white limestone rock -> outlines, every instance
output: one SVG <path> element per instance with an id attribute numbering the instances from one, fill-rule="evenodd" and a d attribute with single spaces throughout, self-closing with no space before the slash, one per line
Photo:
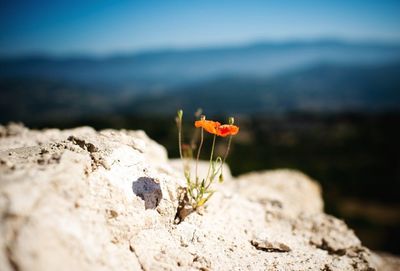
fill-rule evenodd
<path id="1" fill-rule="evenodd" d="M 165 149 L 150 139 L 141 131 L 124 131 L 106 130 L 98 132 L 89 127 L 64 130 L 53 129 L 38 131 L 14 124 L 0 127 L 0 270 L 185 270 L 373 270 L 385 266 L 385 270 L 395 270 L 396 258 L 378 255 L 363 247 L 359 240 L 344 222 L 323 213 L 323 205 L 319 186 L 302 173 L 284 170 L 251 173 L 235 178 L 231 177 L 228 166 L 225 170 L 226 182 L 215 187 L 219 190 L 209 201 L 201 213 L 193 213 L 179 224 L 174 224 L 180 190 L 186 185 L 177 162 L 168 161 Z M 202 162 L 200 171 L 204 172 L 206 165 Z"/>

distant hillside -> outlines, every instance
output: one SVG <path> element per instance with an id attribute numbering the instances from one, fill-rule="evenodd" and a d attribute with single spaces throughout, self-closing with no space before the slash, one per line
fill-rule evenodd
<path id="1" fill-rule="evenodd" d="M 400 62 L 390 64 L 366 66 L 322 64 L 273 77 L 249 76 L 227 76 L 202 82 L 171 88 L 164 92 L 135 94 L 130 91 L 112 91 L 106 86 L 91 86 L 63 81 L 40 79 L 0 79 L 0 122 L 18 120 L 28 123 L 51 123 L 58 120 L 71 121 L 78 120 L 82 118 L 109 118 L 114 116 L 134 114 L 157 115 L 164 115 L 173 114 L 177 108 L 183 108 L 189 112 L 201 107 L 209 114 L 239 114 L 276 113 L 294 111 L 332 112 L 353 111 L 357 112 L 400 111 Z"/>
<path id="2" fill-rule="evenodd" d="M 0 123 L 11 121 L 22 121 L 26 123 L 34 123 L 39 122 L 50 123 L 61 120 L 68 121 L 75 120 L 85 116 L 91 115 L 108 114 L 112 113 L 119 103 L 119 99 L 112 96 L 112 92 L 106 91 L 101 88 L 94 89 L 89 87 L 69 82 L 46 79 L 23 79 L 19 78 L 17 79 L 0 79 Z"/>
<path id="3" fill-rule="evenodd" d="M 395 60 L 400 60 L 400 45 L 368 43 L 351 43 L 335 40 L 312 41 L 268 42 L 236 47 L 225 47 L 185 50 L 168 50 L 113 56 L 101 58 L 89 57 L 69 57 L 59 58 L 46 56 L 0 59 L 0 78 L 21 77 L 56 80 L 93 85 L 106 85 L 112 90 L 128 89 L 133 92 L 154 91 L 163 91 L 171 87 L 197 82 L 228 75 L 259 76 L 269 77 L 321 63 L 361 65 L 386 63 Z"/>
<path id="4" fill-rule="evenodd" d="M 372 66 L 352 66 L 323 64 L 271 78 L 244 76 L 238 76 L 226 77 L 198 84 L 189 85 L 178 90 L 152 96 L 146 95 L 140 99 L 136 99 L 130 107 L 137 112 L 146 113 L 156 113 L 165 114 L 181 107 L 194 112 L 199 106 L 209 113 L 221 114 L 242 113 L 254 114 L 260 112 L 312 111 L 319 112 L 358 111 L 363 112 L 386 111 L 400 111 L 400 63 Z"/>

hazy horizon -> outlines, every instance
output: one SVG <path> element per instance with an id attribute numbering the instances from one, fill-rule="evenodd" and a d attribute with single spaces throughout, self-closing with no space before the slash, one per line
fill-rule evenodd
<path id="1" fill-rule="evenodd" d="M 74 58 L 85 57 L 103 59 L 124 56 L 132 56 L 144 54 L 171 52 L 192 52 L 205 50 L 234 49 L 249 48 L 254 46 L 271 45 L 283 45 L 299 43 L 309 44 L 323 42 L 337 43 L 347 45 L 363 45 L 400 46 L 400 41 L 391 41 L 367 39 L 352 40 L 338 37 L 322 37 L 318 38 L 302 38 L 274 39 L 262 39 L 245 41 L 238 43 L 211 44 L 185 47 L 186 46 L 172 46 L 158 47 L 133 50 L 119 50 L 102 53 L 91 52 L 89 51 L 55 53 L 44 51 L 35 51 L 18 54 L 2 54 L 0 51 L 0 59 L 8 59 L 38 57 L 61 58 Z"/>

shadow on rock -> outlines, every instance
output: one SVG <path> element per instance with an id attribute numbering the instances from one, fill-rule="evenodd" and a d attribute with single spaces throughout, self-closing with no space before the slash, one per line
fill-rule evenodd
<path id="1" fill-rule="evenodd" d="M 132 183 L 132 189 L 133 193 L 143 199 L 145 203 L 145 209 L 155 209 L 158 205 L 162 198 L 162 191 L 160 185 L 155 179 L 147 177 L 141 177 Z"/>

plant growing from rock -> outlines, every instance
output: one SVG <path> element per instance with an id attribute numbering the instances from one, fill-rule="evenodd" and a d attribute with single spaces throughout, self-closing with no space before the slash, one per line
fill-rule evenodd
<path id="1" fill-rule="evenodd" d="M 183 170 L 187 185 L 177 216 L 182 220 L 186 216 L 205 204 L 215 192 L 211 187 L 212 184 L 217 178 L 219 182 L 223 182 L 223 167 L 230 149 L 232 138 L 235 135 L 239 132 L 239 127 L 234 125 L 234 118 L 230 116 L 228 124 L 222 124 L 219 122 L 207 120 L 205 115 L 200 115 L 199 119 L 194 122 L 194 126 L 200 130 L 200 137 L 198 147 L 195 143 L 195 137 L 194 136 L 190 144 L 184 144 L 182 128 L 183 111 L 179 110 L 177 113 L 176 121 L 178 129 L 178 140 L 180 157 L 183 163 Z M 198 165 L 205 137 L 204 131 L 213 135 L 211 150 L 207 175 L 200 177 L 198 173 Z M 218 156 L 214 158 L 214 151 L 217 137 L 229 137 L 227 143 L 227 147 L 223 156 L 224 157 Z M 195 161 L 195 167 L 194 176 L 192 176 L 191 165 L 194 159 Z"/>

